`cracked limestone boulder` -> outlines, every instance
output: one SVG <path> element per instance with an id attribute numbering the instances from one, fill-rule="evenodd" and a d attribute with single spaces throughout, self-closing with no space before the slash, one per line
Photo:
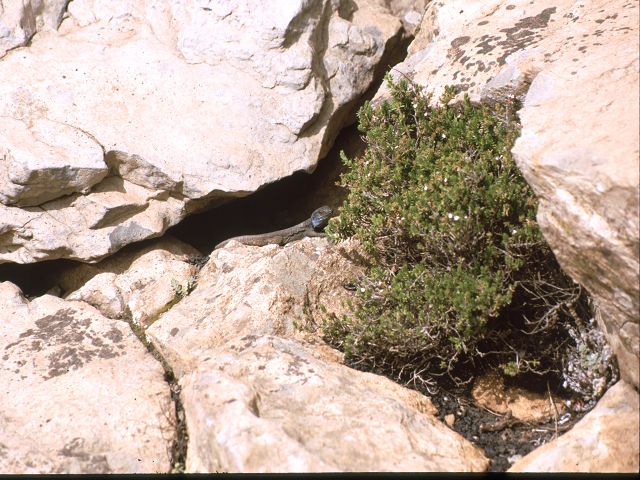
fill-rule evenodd
<path id="1" fill-rule="evenodd" d="M 638 232 L 640 228 L 639 175 L 639 8 L 637 3 L 622 0 L 579 3 L 568 1 L 455 1 L 432 2 L 427 9 L 407 60 L 394 68 L 396 78 L 406 76 L 423 86 L 437 98 L 447 85 L 453 85 L 476 101 L 499 102 L 519 101 L 522 132 L 512 151 L 519 167 L 539 198 L 538 221 L 562 268 L 591 293 L 597 307 L 596 316 L 617 357 L 622 377 L 635 386 L 639 387 L 640 353 L 640 248 Z M 386 88 L 377 93 L 377 102 L 385 98 Z"/>
<path id="2" fill-rule="evenodd" d="M 374 74 L 402 38 L 403 25 L 382 0 L 354 2 L 343 0 L 277 1 L 233 0 L 213 2 L 143 0 L 73 0 L 59 28 L 36 32 L 27 46 L 10 50 L 0 61 L 0 193 L 0 262 L 28 263 L 62 257 L 94 262 L 133 242 L 160 235 L 192 211 L 249 193 L 300 170 L 311 171 L 330 147 L 339 129 L 352 118 L 353 105 L 372 83 Z"/>
<path id="3" fill-rule="evenodd" d="M 4 281 L 0 286 L 0 308 L 3 313 L 0 325 L 0 350 L 3 354 L 0 375 L 0 473 L 136 473 L 168 472 L 171 468 L 169 454 L 175 425 L 173 404 L 162 367 L 146 350 L 126 322 L 104 318 L 97 310 L 83 302 L 72 302 L 48 295 L 27 302 L 16 285 Z"/>
<path id="4" fill-rule="evenodd" d="M 107 258 L 96 264 L 80 264 L 64 270 L 59 277 L 59 284 L 66 300 L 76 300 L 83 301 L 95 307 L 106 317 L 130 320 L 143 327 L 150 325 L 162 313 L 179 300 L 182 291 L 195 282 L 198 268 L 186 261 L 202 254 L 189 245 L 167 235 L 161 239 L 142 245 L 132 245 Z"/>
<path id="5" fill-rule="evenodd" d="M 582 18 L 575 23 L 582 28 L 573 34 L 582 36 L 581 41 L 574 40 L 533 79 L 520 112 L 522 132 L 513 149 L 518 164 L 539 198 L 538 221 L 546 238 L 563 268 L 592 294 L 598 311 L 597 318 L 617 357 L 622 377 L 637 388 L 640 384 L 640 244 L 639 239 L 640 223 L 639 172 L 640 138 L 639 26 L 638 4 L 619 2 L 600 2 L 603 11 L 593 7 L 579 13 Z"/>
<path id="6" fill-rule="evenodd" d="M 187 472 L 281 472 L 410 471 L 485 471 L 489 463 L 478 448 L 448 428 L 435 417 L 435 409 L 426 398 L 416 392 L 406 395 L 407 390 L 382 377 L 353 370 L 341 364 L 319 360 L 308 347 L 294 340 L 271 336 L 249 336 L 229 341 L 224 347 L 210 352 L 210 358 L 180 380 L 189 436 L 186 467 Z"/>
<path id="7" fill-rule="evenodd" d="M 316 263 L 331 247 L 326 239 L 316 237 L 294 242 L 283 247 L 272 245 L 261 247 L 247 246 L 232 240 L 226 247 L 213 251 L 210 259 L 199 272 L 195 289 L 155 321 L 145 332 L 154 345 L 162 354 L 178 377 L 195 368 L 213 350 L 239 335 L 270 335 L 293 336 L 298 334 L 297 323 L 302 323 L 305 316 L 306 287 L 315 270 Z"/>

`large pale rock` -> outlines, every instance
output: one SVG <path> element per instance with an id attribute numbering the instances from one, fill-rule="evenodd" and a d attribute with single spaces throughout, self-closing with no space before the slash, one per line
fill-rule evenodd
<path id="1" fill-rule="evenodd" d="M 640 204 L 638 195 L 639 181 L 639 154 L 640 108 L 638 4 L 621 2 L 599 2 L 580 12 L 573 31 L 584 38 L 570 42 L 533 81 L 520 114 L 523 129 L 513 151 L 525 177 L 540 199 L 538 221 L 559 262 L 568 273 L 592 293 L 600 310 L 600 320 L 606 335 L 616 354 L 623 378 L 638 386 L 640 365 L 640 296 L 639 259 Z"/>
<path id="2" fill-rule="evenodd" d="M 0 473 L 106 473 L 167 472 L 170 468 L 169 448 L 175 422 L 173 405 L 162 367 L 146 350 L 125 322 L 107 319 L 92 307 L 81 302 L 69 302 L 46 294 L 28 303 L 14 284 L 0 282 L 0 308 L 3 313 L 0 325 L 0 350 L 3 354 L 0 375 Z"/>
<path id="3" fill-rule="evenodd" d="M 178 221 L 184 214 L 184 202 L 160 190 L 151 190 L 116 176 L 109 176 L 92 188 L 89 196 L 76 193 L 36 206 L 22 208 L 0 205 L 0 257 L 20 264 L 60 257 L 87 261 L 98 260 L 130 243 L 156 236 Z"/>
<path id="4" fill-rule="evenodd" d="M 558 44 L 561 27 L 570 20 L 562 17 L 571 10 L 574 2 L 546 0 L 534 2 L 519 0 L 515 1 L 497 0 L 454 0 L 446 2 L 431 2 L 423 17 L 419 32 L 409 49 L 409 57 L 391 70 L 392 76 L 396 79 L 407 77 L 426 88 L 437 100 L 447 85 L 455 85 L 461 94 L 466 93 L 473 99 L 522 97 L 533 77 L 562 44 Z M 384 86 L 378 93 L 378 98 L 383 98 L 387 91 Z M 496 82 L 494 86 L 486 85 L 492 81 Z"/>
<path id="5" fill-rule="evenodd" d="M 637 387 L 639 383 L 640 330 L 639 249 L 639 156 L 638 4 L 621 0 L 585 2 L 559 1 L 454 0 L 449 2 L 434 2 L 429 5 L 407 60 L 394 68 L 396 78 L 407 76 L 438 97 L 447 85 L 454 85 L 473 100 L 498 101 L 519 100 L 525 102 L 519 114 L 524 129 L 513 150 L 520 168 L 540 199 L 538 222 L 563 268 L 592 294 L 599 309 L 600 322 L 617 356 L 622 376 Z M 384 98 L 387 91 L 383 88 L 377 94 L 378 101 Z"/>
<path id="6" fill-rule="evenodd" d="M 74 185 L 61 184 L 61 193 L 82 192 L 48 202 L 50 195 L 31 195 L 27 203 L 38 207 L 22 209 L 12 205 L 28 194 L 10 192 L 11 197 L 0 201 L 0 262 L 25 263 L 61 257 L 95 261 L 134 241 L 157 236 L 203 203 L 246 194 L 298 170 L 311 170 L 327 151 L 360 95 L 369 87 L 377 66 L 401 36 L 402 25 L 381 0 L 365 0 L 356 5 L 349 0 L 276 1 L 234 0 L 206 3 L 193 0 L 75 0 L 69 4 L 68 15 L 57 31 L 44 31 L 34 35 L 28 47 L 11 50 L 0 62 L 0 116 L 22 122 L 29 130 L 43 118 L 69 129 L 55 140 L 69 147 L 80 132 L 104 149 L 103 166 L 113 175 L 95 185 L 95 178 L 77 178 Z M 15 146 L 9 141 L 0 157 L 0 170 L 8 170 L 11 182 L 17 175 L 11 159 L 20 155 L 37 157 L 38 142 Z M 48 178 L 61 162 L 54 157 L 41 159 L 40 169 L 32 161 L 28 177 Z M 69 150 L 69 156 L 86 157 L 83 148 Z"/>
<path id="7" fill-rule="evenodd" d="M 271 336 L 247 336 L 228 343 L 224 348 L 212 351 L 209 359 L 181 380 L 189 437 L 186 468 L 190 472 L 308 472 L 331 471 L 484 471 L 489 463 L 479 450 L 430 414 L 433 408 L 423 401 L 421 409 L 406 403 L 397 393 L 402 388 L 385 379 L 384 385 L 363 380 L 371 374 L 354 371 L 342 365 L 320 361 L 297 341 Z"/>
<path id="8" fill-rule="evenodd" d="M 212 253 L 209 261 L 200 271 L 195 289 L 148 328 L 146 332 L 152 342 L 169 363 L 178 377 L 195 368 L 211 350 L 240 335 L 272 335 L 290 336 L 296 333 L 295 322 L 302 323 L 306 285 L 314 271 L 315 263 L 329 247 L 328 240 L 321 238 L 306 238 L 300 241 L 281 247 L 270 245 L 259 247 L 246 246 L 234 241 Z"/>
<path id="9" fill-rule="evenodd" d="M 197 256 L 201 253 L 189 245 L 165 235 L 161 240 L 145 245 L 126 249 L 96 264 L 81 264 L 62 272 L 59 284 L 65 293 L 65 299 L 83 301 L 95 307 L 108 318 L 127 318 L 140 325 L 145 326 L 151 323 L 161 313 L 169 309 L 171 305 L 180 298 L 177 290 L 195 282 L 198 269 L 185 261 L 192 257 Z"/>
<path id="10" fill-rule="evenodd" d="M 6 205 L 29 206 L 38 205 L 50 200 L 80 191 L 88 193 L 89 189 L 107 176 L 108 169 L 103 160 L 103 150 L 93 139 L 83 132 L 66 125 L 39 118 L 30 127 L 21 121 L 6 117 L 0 117 L 0 156 L 4 158 L 4 167 L 0 172 L 0 202 Z"/>
<path id="11" fill-rule="evenodd" d="M 621 380 L 603 396 L 593 410 L 586 415 L 568 432 L 551 442 L 535 450 L 517 462 L 510 468 L 509 472 L 586 472 L 637 473 L 640 468 L 640 435 L 639 396 L 632 386 Z"/>
<path id="12" fill-rule="evenodd" d="M 0 58 L 5 55 L 7 51 L 25 45 L 36 32 L 45 29 L 56 29 L 60 23 L 69 0 L 5 0 L 0 2 Z"/>

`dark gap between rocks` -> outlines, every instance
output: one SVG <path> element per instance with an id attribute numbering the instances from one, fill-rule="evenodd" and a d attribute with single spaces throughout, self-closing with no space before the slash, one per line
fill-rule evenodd
<path id="1" fill-rule="evenodd" d="M 356 155 L 363 151 L 364 145 L 355 126 L 351 126 L 341 132 L 332 148 L 313 173 L 297 172 L 290 176 L 269 185 L 246 197 L 235 200 L 211 210 L 189 216 L 176 226 L 169 229 L 167 233 L 193 246 L 205 254 L 209 254 L 219 242 L 238 235 L 264 233 L 286 228 L 306 220 L 314 210 L 323 205 L 329 205 L 335 212 L 346 198 L 346 190 L 336 185 L 343 168 L 339 154 L 342 149 L 349 155 Z"/>
<path id="2" fill-rule="evenodd" d="M 163 356 L 147 338 L 143 326 L 136 324 L 132 319 L 129 313 L 127 321 L 133 332 L 147 350 L 160 364 L 165 371 L 164 378 L 169 387 L 171 396 L 174 406 L 175 423 L 174 428 L 174 432 L 169 452 L 171 465 L 171 471 L 167 473 L 184 473 L 185 468 L 188 442 L 188 435 L 185 412 L 180 396 L 181 392 L 181 388 L 177 379 L 171 367 Z"/>
<path id="3" fill-rule="evenodd" d="M 56 296 L 60 296 L 60 291 L 56 288 L 60 274 L 64 270 L 80 263 L 72 260 L 58 259 L 29 264 L 22 264 L 8 263 L 0 264 L 0 282 L 7 281 L 12 282 L 20 288 L 25 296 L 29 299 L 41 296 L 48 292 L 52 293 Z"/>

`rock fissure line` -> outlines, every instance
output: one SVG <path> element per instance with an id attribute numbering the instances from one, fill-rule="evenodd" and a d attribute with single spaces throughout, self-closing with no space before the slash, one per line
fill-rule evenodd
<path id="1" fill-rule="evenodd" d="M 143 327 L 134 322 L 129 311 L 126 320 L 134 334 L 147 350 L 160 364 L 165 372 L 164 378 L 167 383 L 170 390 L 171 399 L 174 405 L 175 423 L 172 441 L 169 453 L 170 457 L 171 471 L 165 473 L 183 473 L 185 469 L 187 452 L 188 436 L 185 414 L 181 398 L 181 388 L 175 375 L 172 368 L 158 349 L 148 340 Z"/>

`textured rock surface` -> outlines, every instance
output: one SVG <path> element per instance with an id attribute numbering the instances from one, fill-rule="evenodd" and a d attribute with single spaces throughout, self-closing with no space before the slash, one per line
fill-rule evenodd
<path id="1" fill-rule="evenodd" d="M 0 308 L 3 313 L 0 325 L 0 350 L 3 354 L 0 375 L 0 473 L 105 473 L 168 472 L 171 464 L 168 453 L 173 432 L 173 406 L 162 368 L 145 349 L 125 322 L 106 319 L 92 307 L 81 302 L 68 302 L 49 295 L 27 302 L 17 287 L 7 281 L 0 284 Z"/>
<path id="2" fill-rule="evenodd" d="M 294 321 L 304 318 L 303 308 L 305 295 L 305 286 L 314 270 L 314 265 L 329 245 L 325 238 L 307 238 L 283 247 L 272 245 L 261 247 L 246 246 L 234 241 L 225 247 L 214 251 L 209 261 L 200 272 L 196 289 L 158 319 L 147 331 L 147 335 L 167 360 L 178 377 L 194 368 L 214 348 L 220 347 L 227 341 L 240 335 L 263 335 L 267 334 L 290 336 L 295 333 Z"/>
<path id="3" fill-rule="evenodd" d="M 568 21 L 562 16 L 570 11 L 575 3 L 544 0 L 532 3 L 528 1 L 484 0 L 433 1 L 428 6 L 416 38 L 410 47 L 408 59 L 392 69 L 392 74 L 396 79 L 405 76 L 424 86 L 438 98 L 446 85 L 455 85 L 461 92 L 468 92 L 472 100 L 494 97 L 507 98 L 512 95 L 521 98 L 533 77 L 561 45 L 557 44 L 559 37 L 555 37 L 562 24 Z M 384 97 L 386 90 L 383 86 L 377 97 Z M 493 80 L 494 88 L 486 85 Z"/>
<path id="4" fill-rule="evenodd" d="M 189 245 L 167 236 L 160 240 L 143 246 L 132 246 L 97 264 L 81 264 L 65 271 L 60 278 L 60 285 L 67 300 L 81 300 L 95 307 L 107 318 L 129 318 L 138 324 L 147 325 L 160 313 L 170 307 L 171 303 L 176 300 L 177 293 L 174 286 L 185 286 L 196 278 L 197 268 L 185 261 L 190 257 L 201 254 Z"/>
<path id="5" fill-rule="evenodd" d="M 484 471 L 488 463 L 480 451 L 429 414 L 405 403 L 397 397 L 396 391 L 403 389 L 389 381 L 377 388 L 361 379 L 369 374 L 357 372 L 338 364 L 321 362 L 298 342 L 271 336 L 248 336 L 229 343 L 222 349 L 211 352 L 211 357 L 181 381 L 189 435 L 187 472 L 231 471 L 236 472 L 398 471 Z"/>
<path id="6" fill-rule="evenodd" d="M 640 300 L 639 255 L 640 207 L 638 194 L 639 182 L 639 134 L 640 130 L 638 4 L 619 2 L 602 2 L 608 13 L 600 13 L 592 6 L 576 22 L 588 36 L 582 44 L 568 46 L 533 80 L 520 115 L 523 129 L 513 151 L 525 177 L 540 198 L 538 221 L 563 268 L 593 294 L 600 309 L 603 328 L 617 356 L 623 378 L 639 386 Z"/>
<path id="7" fill-rule="evenodd" d="M 187 472 L 231 471 L 236 472 L 293 472 L 374 470 L 443 470 L 484 471 L 488 463 L 481 453 L 435 418 L 435 410 L 428 398 L 399 386 L 380 376 L 352 370 L 340 364 L 343 355 L 323 344 L 315 335 L 300 333 L 293 324 L 302 323 L 307 309 L 321 298 L 310 294 L 310 284 L 328 286 L 319 277 L 332 274 L 336 259 L 327 263 L 321 260 L 333 250 L 325 238 L 308 238 L 283 246 L 250 247 L 234 242 L 213 252 L 209 261 L 200 272 L 196 288 L 150 327 L 146 332 L 180 380 L 189 436 Z M 313 292 L 326 292 L 320 287 Z"/>
<path id="8" fill-rule="evenodd" d="M 25 45 L 36 32 L 45 29 L 56 29 L 61 22 L 68 0 L 2 0 L 0 4 L 0 58 L 5 55 L 7 51 Z"/>
<path id="9" fill-rule="evenodd" d="M 364 274 L 366 262 L 363 251 L 358 241 L 352 238 L 342 242 L 324 252 L 317 261 L 312 274 L 308 281 L 305 305 L 305 330 L 312 331 L 321 336 L 324 321 L 330 315 L 340 316 L 353 314 L 349 306 L 358 300 L 353 289 L 346 288 L 357 278 Z"/>
<path id="10" fill-rule="evenodd" d="M 567 433 L 555 440 L 535 450 L 514 464 L 509 471 L 514 472 L 602 472 L 637 473 L 640 468 L 640 433 L 639 399 L 638 394 L 631 385 L 621 380 L 601 398 L 596 407 L 583 418 Z"/>
<path id="11" fill-rule="evenodd" d="M 525 102 L 519 114 L 524 128 L 513 150 L 520 167 L 540 199 L 538 218 L 542 229 L 563 268 L 590 291 L 600 309 L 601 323 L 618 358 L 623 377 L 638 387 L 640 329 L 639 324 L 639 187 L 638 148 L 639 113 L 638 51 L 639 23 L 637 3 L 622 0 L 579 3 L 571 1 L 454 1 L 430 3 L 407 61 L 394 68 L 396 78 L 406 75 L 438 97 L 446 85 L 455 85 L 474 100 L 501 101 L 517 99 Z M 384 88 L 377 93 L 378 101 L 387 94 Z"/>
<path id="12" fill-rule="evenodd" d="M 423 16 L 429 1 L 430 0 L 388 0 L 387 3 L 393 14 L 400 18 L 407 34 L 414 35 L 419 27 Z"/>
<path id="13" fill-rule="evenodd" d="M 19 120 L 3 117 L 0 120 L 0 154 L 4 159 L 3 167 L 0 171 L 0 202 L 6 205 L 33 206 L 79 191 L 87 192 L 108 175 L 108 169 L 103 160 L 103 150 L 92 138 L 85 133 L 69 126 L 44 119 L 38 119 L 29 126 Z"/>
<path id="14" fill-rule="evenodd" d="M 44 119 L 70 130 L 55 140 L 70 148 L 81 133 L 104 149 L 103 167 L 112 174 L 97 185 L 94 177 L 69 186 L 63 183 L 60 193 L 84 192 L 46 202 L 48 195 L 29 195 L 29 209 L 11 206 L 27 194 L 12 193 L 9 199 L 0 198 L 0 262 L 26 263 L 59 257 L 94 261 L 130 243 L 161 234 L 195 208 L 210 200 L 243 195 L 298 170 L 311 170 L 326 152 L 357 98 L 369 87 L 378 64 L 399 39 L 403 26 L 381 0 L 353 2 L 332 0 L 260 2 L 251 0 L 204 3 L 193 0 L 166 2 L 157 0 L 75 0 L 69 4 L 68 15 L 58 29 L 38 32 L 27 47 L 10 50 L 0 62 L 0 117 L 21 121 L 27 131 Z M 20 186 L 25 178 L 48 178 L 61 163 L 57 156 L 42 160 L 46 165 L 29 164 L 29 171 L 9 159 L 21 156 L 37 156 L 38 142 L 15 146 L 9 141 L 0 160 L 10 182 Z M 83 149 L 71 149 L 68 155 L 82 157 Z"/>

